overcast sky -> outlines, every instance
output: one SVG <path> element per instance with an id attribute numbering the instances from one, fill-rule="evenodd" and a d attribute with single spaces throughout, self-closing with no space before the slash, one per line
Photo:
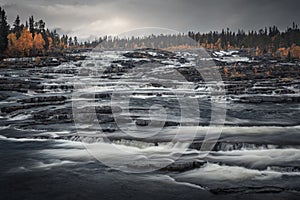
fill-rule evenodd
<path id="1" fill-rule="evenodd" d="M 186 32 L 190 30 L 204 32 L 219 30 L 227 27 L 233 30 L 240 28 L 247 30 L 257 30 L 266 26 L 273 25 L 277 25 L 282 31 L 294 21 L 300 25 L 300 0 L 85 0 L 0 0 L 0 6 L 6 10 L 8 16 L 8 20 L 12 23 L 18 14 L 24 22 L 30 15 L 34 15 L 35 19 L 44 19 L 48 28 L 52 29 L 56 28 L 62 34 L 77 35 L 81 38 L 91 38 L 108 34 L 116 34 L 136 28 L 149 27 L 159 27 L 173 29 L 182 32 Z"/>

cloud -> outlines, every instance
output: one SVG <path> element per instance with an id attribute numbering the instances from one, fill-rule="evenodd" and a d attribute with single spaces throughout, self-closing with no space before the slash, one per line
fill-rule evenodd
<path id="1" fill-rule="evenodd" d="M 123 32 L 131 29 L 143 27 L 159 27 L 175 29 L 181 32 L 186 32 L 190 30 L 205 32 L 219 30 L 227 27 L 234 30 L 241 28 L 248 30 L 252 29 L 256 30 L 265 26 L 276 25 L 283 30 L 294 21 L 299 24 L 300 22 L 300 13 L 297 9 L 299 8 L 300 4 L 298 0 L 289 0 L 285 1 L 279 0 L 218 0 L 147 0 L 92 0 L 88 1 L 72 0 L 2 0 L 1 6 L 7 11 L 9 20 L 12 24 L 18 13 L 24 22 L 30 15 L 34 15 L 35 19 L 43 19 L 49 28 L 59 28 L 61 33 L 65 33 L 82 37 L 97 36 L 113 33 Z"/>

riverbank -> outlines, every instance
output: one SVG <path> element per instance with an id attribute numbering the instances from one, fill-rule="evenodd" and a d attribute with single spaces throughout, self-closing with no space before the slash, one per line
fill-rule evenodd
<path id="1" fill-rule="evenodd" d="M 15 58 L 11 58 L 3 59 L 0 63 L 0 68 L 28 68 L 54 66 L 58 66 L 63 63 L 67 62 L 83 60 L 87 57 L 86 56 L 69 54 L 59 54 L 61 55 L 51 56 L 33 57 Z"/>

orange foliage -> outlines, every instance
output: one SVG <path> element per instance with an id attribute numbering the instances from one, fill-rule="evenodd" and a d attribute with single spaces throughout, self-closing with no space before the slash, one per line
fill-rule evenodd
<path id="1" fill-rule="evenodd" d="M 219 38 L 216 43 L 217 49 L 222 49 L 221 42 L 221 38 Z"/>
<path id="2" fill-rule="evenodd" d="M 289 48 L 287 48 L 281 47 L 283 48 L 279 48 L 276 53 L 277 56 L 282 57 L 287 57 L 289 52 Z"/>
<path id="3" fill-rule="evenodd" d="M 14 54 L 17 50 L 17 38 L 15 33 L 11 33 L 7 36 L 8 42 L 8 53 L 10 54 Z"/>
<path id="4" fill-rule="evenodd" d="M 33 46 L 37 51 L 42 52 L 44 48 L 45 42 L 41 34 L 39 33 L 37 34 L 35 34 L 34 37 L 33 42 Z"/>
<path id="5" fill-rule="evenodd" d="M 51 37 L 48 37 L 49 45 L 48 49 L 49 49 L 50 51 L 53 46 L 53 41 Z"/>
<path id="6" fill-rule="evenodd" d="M 36 57 L 35 61 L 36 63 L 40 63 L 41 62 L 41 58 L 40 57 Z"/>
<path id="7" fill-rule="evenodd" d="M 299 58 L 300 60 L 300 46 L 292 45 L 290 52 L 291 52 L 291 56 L 294 58 Z"/>
<path id="8" fill-rule="evenodd" d="M 30 51 L 33 47 L 33 40 L 32 35 L 29 31 L 29 30 L 25 28 L 24 30 L 23 28 L 20 38 L 18 40 L 17 44 L 17 48 L 19 52 L 23 55 L 29 56 L 30 55 Z"/>
<path id="9" fill-rule="evenodd" d="M 165 48 L 163 48 L 163 50 L 172 51 L 181 50 L 194 49 L 195 47 L 196 46 L 184 45 L 179 45 L 177 46 L 172 46 Z"/>
<path id="10" fill-rule="evenodd" d="M 262 54 L 261 50 L 257 47 L 256 46 L 255 55 L 258 56 Z"/>

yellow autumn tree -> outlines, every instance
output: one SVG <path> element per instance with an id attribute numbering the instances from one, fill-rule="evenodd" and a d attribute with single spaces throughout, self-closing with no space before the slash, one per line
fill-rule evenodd
<path id="1" fill-rule="evenodd" d="M 221 50 L 222 48 L 222 43 L 221 38 L 218 38 L 217 43 L 216 41 L 216 46 L 218 50 Z"/>
<path id="2" fill-rule="evenodd" d="M 53 46 L 53 41 L 51 37 L 48 37 L 49 44 L 48 49 L 49 50 L 51 50 Z"/>
<path id="3" fill-rule="evenodd" d="M 19 37 L 17 44 L 18 42 L 17 48 L 19 52 L 23 55 L 29 56 L 30 55 L 30 51 L 33 47 L 33 40 L 32 35 L 26 27 L 25 29 L 23 29 L 21 34 L 20 39 Z"/>
<path id="4" fill-rule="evenodd" d="M 10 55 L 14 55 L 16 53 L 17 49 L 17 38 L 15 33 L 11 33 L 7 36 L 8 42 L 8 54 Z"/>
<path id="5" fill-rule="evenodd" d="M 44 48 L 45 42 L 41 34 L 42 33 L 38 33 L 34 35 L 33 44 L 33 48 L 38 52 L 43 52 Z"/>

